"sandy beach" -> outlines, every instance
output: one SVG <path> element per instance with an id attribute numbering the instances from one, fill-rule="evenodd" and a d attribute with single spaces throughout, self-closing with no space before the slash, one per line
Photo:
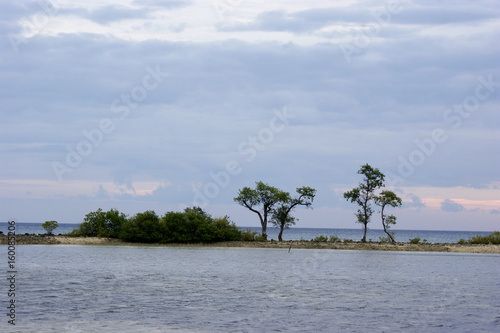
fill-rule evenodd
<path id="1" fill-rule="evenodd" d="M 306 241 L 287 241 L 279 242 L 275 241 L 259 242 L 245 242 L 241 241 L 231 242 L 220 242 L 205 244 L 155 244 L 129 243 L 118 239 L 91 237 L 78 237 L 35 235 L 16 235 L 16 245 L 59 245 L 99 245 L 114 246 L 118 245 L 125 246 L 152 246 L 175 247 L 234 247 L 291 249 L 319 249 L 342 250 L 359 250 L 382 251 L 411 251 L 434 252 L 482 253 L 500 253 L 500 245 L 484 245 L 438 244 L 384 243 L 363 243 L 359 242 L 345 243 L 316 242 Z M 6 245 L 8 240 L 6 235 L 0 235 L 0 244 Z"/>

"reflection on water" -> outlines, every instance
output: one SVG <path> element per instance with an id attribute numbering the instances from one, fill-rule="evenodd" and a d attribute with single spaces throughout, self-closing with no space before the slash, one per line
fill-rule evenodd
<path id="1" fill-rule="evenodd" d="M 328 332 L 344 330 L 348 332 L 420 331 L 500 331 L 500 255 L 319 250 L 279 249 L 117 247 L 95 246 L 33 246 L 19 246 L 17 332 L 93 332 L 97 331 L 116 332 L 294 332 L 313 331 Z M 0 325 L 6 327 L 5 318 Z"/>

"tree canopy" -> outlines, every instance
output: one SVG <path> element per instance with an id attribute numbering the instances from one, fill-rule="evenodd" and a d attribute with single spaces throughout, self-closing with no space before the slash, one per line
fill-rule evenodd
<path id="1" fill-rule="evenodd" d="M 267 229 L 268 217 L 275 205 L 279 204 L 281 202 L 286 202 L 290 200 L 290 196 L 289 193 L 268 185 L 260 181 L 258 181 L 254 190 L 248 187 L 243 188 L 238 192 L 238 196 L 234 198 L 234 201 L 247 208 L 258 215 L 262 229 L 262 237 L 267 240 Z"/>
<path id="2" fill-rule="evenodd" d="M 347 200 L 360 206 L 356 214 L 357 218 L 357 222 L 363 224 L 364 228 L 364 232 L 362 242 L 366 242 L 367 224 L 368 224 L 373 213 L 370 202 L 374 199 L 375 190 L 385 186 L 384 181 L 385 175 L 376 168 L 371 167 L 369 164 L 365 164 L 359 169 L 357 173 L 364 176 L 363 181 L 359 183 L 358 187 L 344 193 L 343 197 Z"/>

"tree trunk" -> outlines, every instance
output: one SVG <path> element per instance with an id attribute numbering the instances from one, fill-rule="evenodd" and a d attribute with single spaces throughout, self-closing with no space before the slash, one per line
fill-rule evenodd
<path id="1" fill-rule="evenodd" d="M 283 229 L 283 225 L 281 225 L 280 230 L 278 237 L 278 239 L 281 243 L 282 239 Z"/>
<path id="2" fill-rule="evenodd" d="M 389 237 L 394 244 L 395 241 L 392 235 L 387 231 L 386 227 L 384 211 L 385 205 L 383 205 L 382 208 L 381 212 L 382 222 L 384 230 L 384 231 Z"/>
<path id="3" fill-rule="evenodd" d="M 368 223 L 364 224 L 364 234 L 362 240 L 363 243 L 366 243 L 367 225 L 367 224 Z"/>
<path id="4" fill-rule="evenodd" d="M 267 225 L 264 223 L 260 224 L 262 225 L 262 238 L 265 240 L 267 240 L 267 230 L 266 232 Z"/>

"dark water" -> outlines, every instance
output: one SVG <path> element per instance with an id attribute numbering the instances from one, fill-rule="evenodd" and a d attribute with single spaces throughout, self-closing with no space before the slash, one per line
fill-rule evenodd
<path id="1" fill-rule="evenodd" d="M 396 241 L 405 242 L 418 236 L 423 242 L 424 238 L 429 243 L 455 243 L 462 239 L 467 240 L 469 237 L 477 235 L 487 235 L 492 232 L 468 231 L 437 231 L 415 230 L 394 230 Z M 316 228 L 315 228 L 292 228 L 284 231 L 283 240 L 301 240 L 299 239 L 310 240 L 321 235 L 328 236 L 332 235 L 344 239 L 349 239 L 357 241 L 361 240 L 363 234 L 363 230 L 359 228 L 355 229 Z M 30 234 L 42 234 L 47 232 L 41 227 L 41 223 L 16 223 L 16 232 L 19 234 L 29 233 Z M 383 237 L 387 236 L 383 230 L 373 229 L 369 229 L 367 235 L 367 240 L 371 240 L 375 242 L 379 242 L 379 237 Z M 74 224 L 59 224 L 59 227 L 52 232 L 55 234 L 64 234 L 72 231 L 78 225 Z M 278 230 L 269 226 L 267 230 L 268 235 L 268 239 L 278 239 Z M 8 224 L 5 222 L 0 222 L 0 231 L 7 233 Z M 260 233 L 261 229 L 257 227 L 242 227 L 242 229 L 251 229 Z"/>
<path id="2" fill-rule="evenodd" d="M 457 332 L 500 332 L 500 254 L 464 254 L 323 250 L 277 249 L 223 248 L 184 248 L 105 246 L 66 246 L 26 245 L 17 247 L 17 324 L 15 329 L 8 326 L 6 316 L 1 316 L 0 331 L 5 332 L 313 332 Z M 1 291 L 2 304 L 6 304 L 6 292 Z M 0 246 L 0 253 L 6 253 L 6 246 Z"/>

